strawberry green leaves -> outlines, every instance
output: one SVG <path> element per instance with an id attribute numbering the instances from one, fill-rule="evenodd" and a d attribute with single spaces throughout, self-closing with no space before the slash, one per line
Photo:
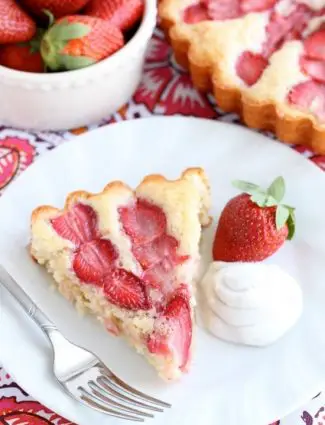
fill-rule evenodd
<path id="1" fill-rule="evenodd" d="M 72 70 L 85 67 L 95 63 L 94 59 L 83 56 L 73 56 L 62 53 L 64 49 L 71 40 L 77 40 L 86 36 L 90 33 L 91 27 L 82 23 L 70 23 L 64 20 L 62 22 L 54 24 L 47 32 L 43 38 L 41 46 L 41 53 L 44 60 L 48 67 L 53 71 L 62 70 Z"/>
<path id="2" fill-rule="evenodd" d="M 288 209 L 284 206 L 280 205 L 278 205 L 276 209 L 276 228 L 279 229 L 283 227 L 286 223 L 288 219 L 290 214 Z"/>
<path id="3" fill-rule="evenodd" d="M 48 33 L 50 38 L 57 42 L 61 42 L 65 43 L 71 40 L 75 40 L 84 37 L 90 33 L 91 29 L 88 25 L 81 23 L 70 23 L 66 20 L 65 20 L 52 26 Z"/>
<path id="4" fill-rule="evenodd" d="M 267 194 L 272 197 L 278 202 L 280 203 L 282 201 L 285 194 L 285 182 L 283 178 L 283 177 L 280 176 L 275 179 L 270 186 L 267 191 Z"/>
<path id="5" fill-rule="evenodd" d="M 253 202 L 261 208 L 272 207 L 276 207 L 275 218 L 276 229 L 278 230 L 287 224 L 288 228 L 288 241 L 293 238 L 295 231 L 295 209 L 282 203 L 285 193 L 285 182 L 282 176 L 278 176 L 271 184 L 266 191 L 257 185 L 249 182 L 238 180 L 233 181 L 233 186 L 239 189 L 243 192 L 251 195 L 251 201 Z"/>
<path id="6" fill-rule="evenodd" d="M 41 51 L 42 56 L 48 68 L 53 71 L 60 71 L 80 69 L 96 63 L 110 56 L 124 46 L 124 37 L 119 28 L 102 19 L 83 15 L 76 15 L 72 16 L 67 16 L 56 21 L 47 31 L 42 40 Z"/>

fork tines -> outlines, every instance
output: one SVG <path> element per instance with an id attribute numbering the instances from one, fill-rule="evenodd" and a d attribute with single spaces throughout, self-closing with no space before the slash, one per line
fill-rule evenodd
<path id="1" fill-rule="evenodd" d="M 132 421 L 143 422 L 145 418 L 151 418 L 155 415 L 151 412 L 163 412 L 165 408 L 171 408 L 170 404 L 147 395 L 133 388 L 120 379 L 108 369 L 104 367 L 100 367 L 101 375 L 94 380 L 88 381 L 88 388 L 79 387 L 80 395 L 80 399 L 85 403 L 89 405 L 96 410 L 118 418 Z"/>

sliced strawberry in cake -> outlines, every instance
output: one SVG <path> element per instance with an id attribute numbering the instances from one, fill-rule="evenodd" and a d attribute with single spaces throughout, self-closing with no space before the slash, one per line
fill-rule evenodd
<path id="1" fill-rule="evenodd" d="M 76 305 L 79 310 L 89 310 L 103 323 L 107 330 L 115 335 L 122 335 L 155 366 L 161 376 L 166 379 L 177 379 L 189 368 L 192 348 L 194 295 L 193 288 L 200 257 L 199 248 L 202 227 L 209 224 L 208 210 L 210 202 L 209 185 L 202 169 L 187 169 L 179 180 L 170 181 L 159 175 L 147 176 L 134 192 L 122 182 L 112 182 L 100 194 L 90 194 L 86 192 L 75 192 L 69 195 L 64 210 L 46 206 L 38 207 L 32 214 L 31 232 L 31 254 L 40 264 L 44 265 L 53 276 L 61 293 Z"/>

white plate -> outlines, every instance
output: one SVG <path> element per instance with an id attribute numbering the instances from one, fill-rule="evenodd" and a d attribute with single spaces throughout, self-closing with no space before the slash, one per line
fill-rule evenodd
<path id="1" fill-rule="evenodd" d="M 152 118 L 113 125 L 92 132 L 62 146 L 38 160 L 9 188 L 0 200 L 0 259 L 18 281 L 70 339 L 94 350 L 115 372 L 132 385 L 173 403 L 173 409 L 151 422 L 157 425 L 198 425 L 266 425 L 296 408 L 318 392 L 325 381 L 325 269 L 325 175 L 312 164 L 289 148 L 243 128 L 211 121 L 180 118 Z M 32 262 L 26 250 L 29 238 L 29 219 L 31 210 L 39 204 L 63 205 L 66 192 L 82 188 L 91 191 L 99 191 L 111 179 L 122 179 L 134 186 L 148 173 L 162 173 L 171 178 L 176 177 L 188 166 L 201 166 L 205 168 L 213 187 L 213 205 L 212 214 L 216 217 L 227 200 L 236 193 L 229 182 L 237 177 L 266 185 L 277 175 L 284 175 L 288 186 L 287 203 L 297 206 L 297 234 L 294 242 L 286 244 L 273 259 L 301 280 L 305 298 L 304 314 L 295 328 L 276 344 L 262 350 L 237 346 L 218 341 L 200 329 L 198 336 L 197 348 L 191 373 L 178 383 L 168 385 L 161 382 L 150 367 L 120 339 L 109 336 L 95 320 L 79 317 L 71 305 L 58 294 L 50 292 L 46 273 Z M 112 425 L 120 422 L 95 412 L 74 402 L 59 389 L 51 373 L 51 351 L 45 337 L 2 289 L 2 303 L 0 327 L 1 352 L 0 358 L 4 365 L 30 394 L 56 412 L 81 425 Z M 205 245 L 210 247 L 213 228 L 205 234 Z"/>

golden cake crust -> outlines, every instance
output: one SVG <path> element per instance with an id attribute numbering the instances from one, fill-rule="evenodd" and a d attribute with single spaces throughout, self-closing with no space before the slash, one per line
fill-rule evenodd
<path id="1" fill-rule="evenodd" d="M 201 22 L 197 24 L 187 24 L 176 18 L 180 9 L 193 4 L 193 0 L 159 0 L 159 14 L 161 25 L 173 49 L 176 61 L 183 67 L 189 71 L 194 85 L 199 90 L 205 92 L 211 91 L 221 109 L 227 112 L 237 112 L 247 126 L 254 129 L 273 131 L 279 139 L 285 143 L 303 145 L 319 154 L 325 154 L 325 123 L 320 123 L 314 115 L 282 103 L 269 100 L 262 100 L 252 91 L 245 91 L 240 89 L 229 79 L 225 78 L 221 64 L 223 60 L 222 52 L 212 45 L 203 45 L 205 34 L 209 31 L 213 21 Z"/>
<path id="2" fill-rule="evenodd" d="M 92 193 L 81 190 L 72 192 L 67 195 L 64 207 L 61 210 L 52 206 L 46 205 L 39 206 L 32 211 L 31 218 L 31 224 L 33 225 L 39 220 L 53 216 L 68 210 L 71 206 L 82 199 L 86 200 L 99 198 L 104 194 L 109 194 L 112 196 L 125 195 L 129 194 L 134 196 L 135 192 L 127 185 L 121 181 L 114 181 L 107 184 L 101 192 L 97 193 Z M 138 186 L 137 190 L 147 185 L 156 184 L 160 185 L 163 184 L 174 185 L 177 191 L 178 189 L 179 182 L 198 177 L 203 184 L 202 189 L 202 196 L 205 197 L 204 201 L 207 205 L 202 205 L 206 212 L 206 216 L 202 218 L 202 226 L 209 226 L 211 219 L 208 215 L 208 209 L 210 208 L 209 197 L 210 189 L 208 180 L 203 169 L 198 167 L 185 169 L 178 180 L 167 180 L 164 176 L 157 174 L 153 174 L 146 176 Z"/>

